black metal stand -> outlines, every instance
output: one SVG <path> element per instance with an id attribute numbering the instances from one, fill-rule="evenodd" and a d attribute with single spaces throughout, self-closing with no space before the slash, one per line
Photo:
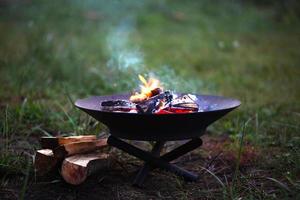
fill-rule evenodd
<path id="1" fill-rule="evenodd" d="M 108 144 L 119 149 L 146 162 L 143 167 L 139 171 L 133 183 L 133 185 L 141 187 L 144 181 L 150 170 L 151 170 L 157 167 L 176 174 L 183 177 L 187 181 L 196 181 L 198 178 L 198 176 L 169 162 L 193 150 L 202 145 L 202 140 L 199 138 L 195 138 L 171 151 L 167 153 L 160 157 L 160 153 L 166 141 L 157 141 L 153 148 L 151 152 L 147 152 L 142 150 L 119 139 L 111 135 L 108 139 Z"/>

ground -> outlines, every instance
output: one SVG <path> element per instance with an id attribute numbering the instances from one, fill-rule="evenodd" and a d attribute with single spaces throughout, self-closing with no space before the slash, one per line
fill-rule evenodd
<path id="1" fill-rule="evenodd" d="M 125 1 L 41 1 L 30 0 L 26 1 L 0 1 L 0 149 L 0 199 L 109 199 L 298 199 L 300 190 L 300 139 L 299 135 L 300 99 L 299 87 L 300 83 L 300 28 L 299 3 L 295 1 L 257 1 L 253 0 L 241 1 Z M 108 134 L 107 128 L 78 110 L 72 105 L 76 99 L 94 95 L 101 95 L 132 91 L 138 88 L 138 74 L 157 77 L 164 83 L 164 87 L 172 90 L 233 97 L 241 100 L 242 104 L 240 108 L 209 127 L 204 138 L 204 146 L 177 161 L 179 165 L 200 174 L 200 181 L 193 183 L 187 183 L 172 174 L 156 170 L 146 182 L 144 188 L 133 188 L 130 183 L 141 162 L 116 150 L 112 150 L 119 159 L 121 165 L 115 166 L 92 177 L 84 184 L 76 187 L 68 185 L 57 175 L 50 177 L 35 177 L 32 162 L 34 151 L 39 148 L 38 138 L 47 135 Z"/>

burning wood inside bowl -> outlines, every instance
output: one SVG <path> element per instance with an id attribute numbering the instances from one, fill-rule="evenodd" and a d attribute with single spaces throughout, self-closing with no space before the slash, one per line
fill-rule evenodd
<path id="1" fill-rule="evenodd" d="M 130 97 L 129 100 L 113 100 L 105 101 L 101 102 L 101 107 L 103 111 L 118 112 L 140 113 L 143 114 L 163 114 L 186 113 L 191 113 L 199 111 L 199 106 L 197 103 L 197 98 L 194 94 L 189 94 L 179 95 L 175 93 L 168 90 L 164 91 L 164 90 L 160 83 L 157 79 L 151 78 L 147 81 L 143 76 L 139 75 L 139 79 L 143 84 L 139 87 L 141 88 L 140 92 L 137 92 Z"/>

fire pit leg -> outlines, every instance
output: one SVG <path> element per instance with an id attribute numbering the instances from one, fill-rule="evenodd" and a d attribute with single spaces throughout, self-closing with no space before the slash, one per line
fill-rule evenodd
<path id="1" fill-rule="evenodd" d="M 127 143 L 111 135 L 108 139 L 107 143 L 110 145 L 120 149 L 138 158 L 139 158 L 152 165 L 171 172 L 183 177 L 185 180 L 190 181 L 196 181 L 198 178 L 198 176 L 192 173 L 173 164 L 171 164 L 164 160 L 160 158 L 153 156 L 150 152 L 146 152 Z"/>
<path id="2" fill-rule="evenodd" d="M 202 145 L 202 140 L 199 138 L 194 138 L 188 142 L 176 148 L 160 157 L 162 159 L 169 162 L 174 160 L 195 149 Z M 156 168 L 155 166 L 152 166 L 147 163 L 145 163 L 145 164 L 139 171 L 134 181 L 133 180 L 133 185 L 136 186 L 141 187 L 150 170 L 152 170 Z M 163 147 L 163 145 L 166 143 L 158 142 L 157 142 L 151 152 L 154 156 L 158 157 L 160 152 Z M 160 147 L 158 146 L 161 146 L 161 149 L 159 149 Z"/>
<path id="3" fill-rule="evenodd" d="M 140 169 L 133 182 L 133 185 L 136 186 L 141 187 L 150 170 L 151 170 L 151 166 L 146 162 L 142 168 Z M 165 143 L 166 142 L 160 141 L 158 141 L 154 146 L 151 152 L 152 155 L 156 157 L 159 157 L 161 151 Z"/>
<path id="4" fill-rule="evenodd" d="M 174 160 L 193 150 L 197 148 L 202 145 L 203 142 L 202 141 L 200 138 L 194 138 L 188 142 L 178 147 L 167 153 L 160 157 L 164 160 L 169 162 Z"/>

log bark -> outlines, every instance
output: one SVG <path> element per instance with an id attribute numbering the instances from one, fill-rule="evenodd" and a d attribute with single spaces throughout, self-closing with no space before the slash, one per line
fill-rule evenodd
<path id="1" fill-rule="evenodd" d="M 107 146 L 107 139 L 99 139 L 97 140 L 85 142 L 78 142 L 62 145 L 53 150 L 54 155 L 58 160 L 62 160 L 64 158 L 68 156 L 90 152 L 97 150 L 102 149 Z"/>
<path id="2" fill-rule="evenodd" d="M 93 152 L 95 153 L 83 154 L 79 154 L 65 158 L 63 162 L 61 170 L 61 174 L 65 181 L 70 184 L 74 185 L 78 185 L 82 183 L 86 180 L 88 176 L 95 173 L 100 170 L 109 167 L 110 163 L 109 155 L 104 153 L 97 153 Z"/>
<path id="3" fill-rule="evenodd" d="M 34 165 L 36 173 L 39 176 L 43 176 L 54 171 L 57 168 L 58 162 L 57 158 L 54 155 L 53 151 L 50 149 L 40 149 L 42 150 L 37 150 L 34 161 Z"/>
<path id="4" fill-rule="evenodd" d="M 76 142 L 86 142 L 93 141 L 97 139 L 95 135 L 80 135 L 82 136 L 78 136 L 60 137 L 43 137 L 40 139 L 40 143 L 43 149 L 54 149 L 61 145 L 63 145 Z"/>

